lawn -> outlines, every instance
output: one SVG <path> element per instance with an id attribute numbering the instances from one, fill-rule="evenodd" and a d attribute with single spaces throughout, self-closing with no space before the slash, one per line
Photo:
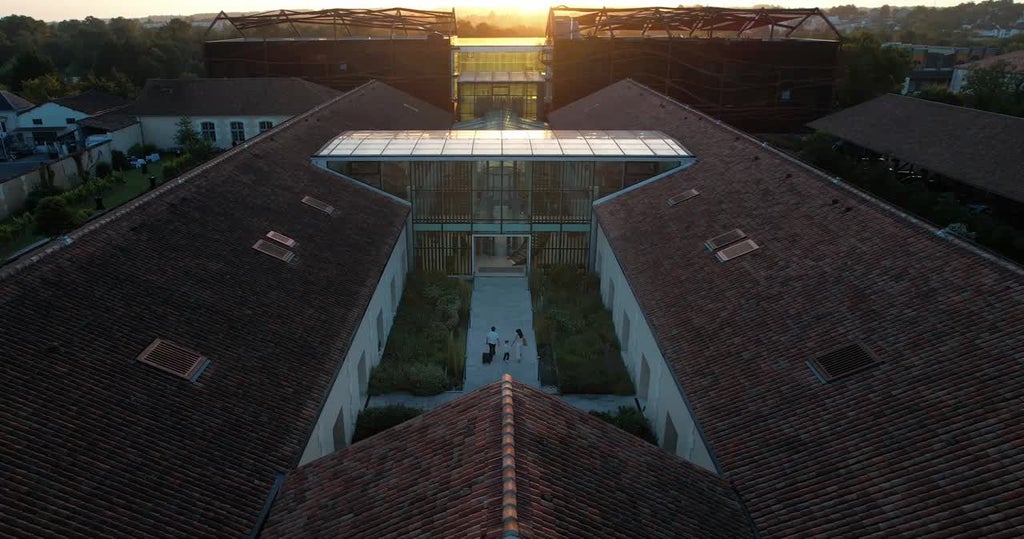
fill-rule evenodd
<path id="1" fill-rule="evenodd" d="M 531 276 L 531 292 L 534 304 L 534 323 L 538 349 L 543 362 L 553 359 L 559 390 L 564 393 L 631 395 L 635 393 L 631 380 L 623 362 L 611 315 L 603 306 L 600 296 L 600 280 L 591 275 L 581 275 L 575 267 L 558 266 L 535 271 Z"/>
<path id="2" fill-rule="evenodd" d="M 152 175 L 159 179 L 162 178 L 162 163 L 158 162 L 149 164 L 145 174 L 139 169 L 132 169 L 123 173 L 126 182 L 120 184 L 116 183 L 103 194 L 104 207 L 109 211 L 135 198 L 149 190 L 148 176 Z M 13 237 L 11 241 L 0 244 L 0 260 L 5 259 L 20 250 L 47 238 L 45 235 L 39 234 L 32 230 L 28 230 Z M 95 200 L 89 199 L 73 205 L 73 210 L 90 209 L 95 209 Z M 9 223 L 9 219 L 3 223 Z"/>
<path id="3" fill-rule="evenodd" d="M 466 340 L 472 287 L 468 281 L 450 278 L 442 274 L 417 274 L 410 275 L 384 351 L 382 361 L 372 372 L 369 387 L 370 395 L 402 391 L 421 396 L 435 395 L 447 390 L 461 389 L 464 380 Z"/>

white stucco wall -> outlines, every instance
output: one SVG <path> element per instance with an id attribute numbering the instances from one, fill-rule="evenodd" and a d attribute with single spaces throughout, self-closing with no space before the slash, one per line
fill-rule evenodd
<path id="1" fill-rule="evenodd" d="M 19 127 L 25 128 L 40 127 L 53 127 L 62 129 L 68 127 L 67 118 L 72 118 L 76 121 L 89 117 L 87 114 L 64 107 L 55 103 L 45 103 L 26 112 L 20 115 L 18 121 Z M 34 119 L 42 119 L 42 125 L 34 125 Z"/>
<path id="2" fill-rule="evenodd" d="M 678 383 L 666 364 L 655 339 L 600 226 L 596 226 L 595 270 L 600 276 L 602 298 L 606 307 L 611 310 L 617 333 L 623 345 L 623 359 L 633 380 L 646 417 L 650 420 L 663 448 L 666 443 L 666 418 L 670 417 L 677 433 L 676 455 L 714 472 L 716 468 L 694 418 L 690 412 Z M 641 364 L 645 361 L 649 370 L 649 381 L 645 392 L 641 382 Z M 628 317 L 629 323 L 629 336 L 624 335 L 625 321 Z"/>
<path id="3" fill-rule="evenodd" d="M 125 128 L 108 133 L 111 137 L 111 149 L 127 153 L 129 148 L 136 144 L 141 144 L 142 138 L 141 125 L 137 123 Z"/>
<path id="4" fill-rule="evenodd" d="M 963 91 L 963 87 L 966 82 L 969 70 L 961 68 L 955 68 L 953 72 L 950 84 L 950 91 L 954 93 L 960 93 Z"/>
<path id="5" fill-rule="evenodd" d="M 0 128 L 0 132 L 9 132 L 19 128 L 17 111 L 0 111 L 0 119 L 3 123 L 3 127 Z"/>
<path id="6" fill-rule="evenodd" d="M 250 139 L 259 134 L 259 121 L 271 121 L 275 127 L 292 117 L 286 115 L 268 116 L 214 117 L 190 117 L 196 131 L 201 133 L 201 123 L 206 122 L 214 122 L 216 134 L 215 147 L 226 149 L 232 146 L 230 123 L 236 121 L 240 121 L 244 124 L 246 140 Z M 177 132 L 177 123 L 181 117 L 177 116 L 170 117 L 164 116 L 140 116 L 143 144 L 152 144 L 161 149 L 171 148 L 177 145 L 174 139 Z"/>
<path id="7" fill-rule="evenodd" d="M 334 447 L 334 430 L 339 414 L 343 415 L 344 435 L 346 445 L 351 439 L 359 412 L 366 402 L 366 387 L 371 369 L 380 362 L 381 350 L 377 346 L 385 344 L 405 285 L 408 249 L 408 226 L 397 242 L 355 335 L 336 379 L 331 388 L 315 427 L 303 453 L 300 464 L 304 464 L 331 453 L 341 447 Z M 378 314 L 383 318 L 383 336 L 378 333 L 377 324 Z M 362 377 L 360 373 L 360 361 L 365 353 Z"/>

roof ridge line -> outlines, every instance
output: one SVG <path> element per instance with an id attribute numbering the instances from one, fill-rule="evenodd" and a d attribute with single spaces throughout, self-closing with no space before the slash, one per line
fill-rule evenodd
<path id="1" fill-rule="evenodd" d="M 502 538 L 519 538 L 519 531 L 517 496 L 516 467 L 514 425 L 514 410 L 512 394 L 512 378 L 510 374 L 504 373 L 501 380 L 501 428 L 502 480 L 503 484 L 502 501 Z"/>
<path id="2" fill-rule="evenodd" d="M 679 101 L 669 96 L 656 91 L 630 78 L 623 80 L 669 101 L 689 112 L 702 116 L 706 119 L 751 142 L 777 156 L 810 172 L 821 181 L 825 181 L 859 197 L 870 204 L 912 225 L 923 229 L 933 235 L 952 243 L 993 264 L 1018 275 L 1024 275 L 1024 268 L 1013 261 L 984 247 L 964 240 L 947 233 L 943 233 L 944 229 L 931 224 L 893 205 L 862 190 L 837 176 L 830 175 L 825 171 L 802 161 L 749 134 Z M 702 159 L 697 155 L 697 160 Z"/>
<path id="3" fill-rule="evenodd" d="M 38 252 L 28 253 L 23 257 L 9 264 L 0 265 L 0 283 L 7 279 L 71 244 L 90 233 L 131 213 L 139 207 L 146 204 L 185 183 L 190 181 L 197 175 L 217 165 L 254 145 L 268 140 L 272 135 L 259 136 L 259 135 L 222 153 L 153 190 L 143 194 L 108 212 L 96 220 L 66 234 L 55 237 L 39 248 Z M 371 80 L 347 92 L 337 96 L 301 114 L 294 116 L 278 126 L 276 134 L 280 134 L 281 130 L 294 124 L 349 96 L 354 91 L 375 83 L 377 80 Z"/>

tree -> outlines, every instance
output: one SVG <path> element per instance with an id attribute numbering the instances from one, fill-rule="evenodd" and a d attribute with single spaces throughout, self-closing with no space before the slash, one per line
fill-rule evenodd
<path id="1" fill-rule="evenodd" d="M 206 159 L 213 152 L 213 146 L 211 142 L 200 135 L 193 125 L 192 120 L 188 117 L 181 117 L 176 125 L 177 129 L 175 137 L 175 142 L 179 145 L 190 155 L 195 159 L 201 161 Z"/>
<path id="2" fill-rule="evenodd" d="M 963 101 L 961 97 L 952 91 L 946 86 L 938 84 L 926 86 L 916 93 L 914 97 L 959 106 L 963 105 Z"/>
<path id="3" fill-rule="evenodd" d="M 910 70 L 910 55 L 900 48 L 883 47 L 875 36 L 867 32 L 856 32 L 850 36 L 847 42 L 842 46 L 841 57 L 842 74 L 837 89 L 838 100 L 841 106 L 847 107 L 863 102 L 883 94 L 896 91 L 900 86 Z"/>
<path id="4" fill-rule="evenodd" d="M 21 91 L 24 82 L 33 79 L 50 74 L 55 73 L 55 68 L 53 62 L 48 58 L 39 54 L 34 51 L 26 51 L 17 56 L 8 74 L 8 81 L 10 86 L 17 92 Z"/>
<path id="5" fill-rule="evenodd" d="M 20 95 L 26 99 L 34 103 L 44 103 L 57 98 L 66 96 L 74 93 L 73 87 L 69 85 L 62 79 L 56 75 L 52 73 L 24 81 L 21 86 Z"/>
<path id="6" fill-rule="evenodd" d="M 1024 115 L 1024 73 L 1012 71 L 1009 65 L 1004 61 L 998 61 L 988 66 L 976 68 L 970 71 L 964 86 L 965 99 L 968 105 L 980 109 L 995 112 L 1017 115 Z"/>

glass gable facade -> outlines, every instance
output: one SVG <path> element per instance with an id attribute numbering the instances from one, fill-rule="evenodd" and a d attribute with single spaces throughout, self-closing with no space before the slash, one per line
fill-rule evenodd
<path id="1" fill-rule="evenodd" d="M 347 132 L 327 143 L 313 158 L 319 165 L 412 203 L 412 209 L 418 267 L 425 270 L 441 270 L 453 274 L 472 274 L 471 245 L 473 235 L 525 235 L 532 238 L 532 266 L 559 263 L 586 264 L 593 201 L 688 163 L 693 158 L 679 143 L 657 131 L 554 131 L 529 130 L 483 131 L 357 131 Z"/>

